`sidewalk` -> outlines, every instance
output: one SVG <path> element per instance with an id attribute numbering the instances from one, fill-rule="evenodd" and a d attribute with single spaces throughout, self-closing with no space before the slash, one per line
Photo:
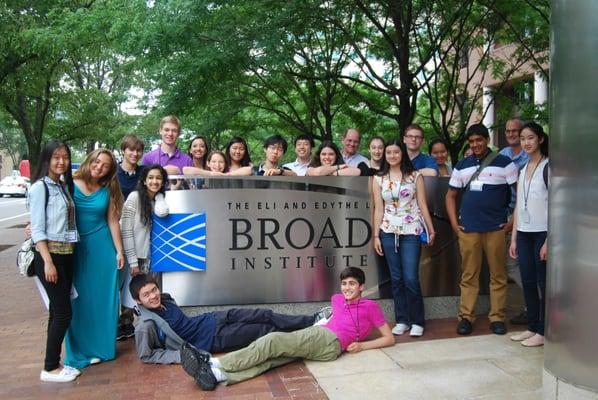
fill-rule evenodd
<path id="1" fill-rule="evenodd" d="M 542 349 L 524 349 L 508 340 L 508 336 L 489 335 L 487 318 L 481 318 L 476 321 L 474 333 L 471 337 L 454 339 L 456 322 L 453 318 L 428 321 L 424 338 L 414 339 L 407 336 L 398 337 L 394 347 L 351 355 L 344 355 L 336 361 L 327 363 L 307 362 L 296 362 L 269 372 L 252 380 L 229 387 L 221 385 L 213 392 L 202 392 L 178 365 L 160 366 L 143 364 L 137 359 L 132 338 L 117 344 L 117 360 L 87 367 L 76 381 L 65 384 L 43 383 L 38 380 L 43 362 L 47 313 L 41 302 L 33 279 L 19 276 L 15 264 L 16 244 L 22 241 L 22 228 L 4 229 L 0 230 L 0 245 L 15 245 L 0 252 L 0 280 L 3 284 L 0 312 L 0 399 L 173 399 L 297 399 L 418 399 L 500 399 L 504 398 L 539 399 L 541 391 Z"/>

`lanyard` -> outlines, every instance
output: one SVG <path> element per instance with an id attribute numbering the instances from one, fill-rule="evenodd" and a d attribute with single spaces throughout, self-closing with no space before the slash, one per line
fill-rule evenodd
<path id="1" fill-rule="evenodd" d="M 533 178 L 536 171 L 541 162 L 543 161 L 544 157 L 542 156 L 541 158 L 535 166 L 532 172 L 528 183 L 526 187 L 527 169 L 529 166 L 529 162 L 527 165 L 525 170 L 523 179 L 524 193 L 524 208 L 527 212 L 527 207 L 529 194 Z"/>
<path id="2" fill-rule="evenodd" d="M 360 342 L 360 327 L 359 314 L 359 310 L 360 298 L 357 302 L 356 307 L 356 317 L 357 321 L 356 322 L 351 311 L 351 304 L 347 302 L 345 304 L 347 311 L 349 314 L 354 327 L 356 330 L 356 342 Z"/>

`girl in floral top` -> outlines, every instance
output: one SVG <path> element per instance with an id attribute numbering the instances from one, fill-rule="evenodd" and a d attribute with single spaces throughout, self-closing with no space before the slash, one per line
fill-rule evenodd
<path id="1" fill-rule="evenodd" d="M 419 264 L 422 240 L 420 235 L 427 230 L 427 243 L 432 245 L 435 235 L 427 205 L 423 178 L 414 168 L 406 152 L 405 145 L 396 138 L 386 143 L 381 168 L 373 182 L 374 212 L 373 227 L 379 227 L 379 231 L 374 233 L 374 248 L 379 255 L 384 255 L 390 270 L 395 312 L 396 325 L 392 330 L 393 334 L 400 335 L 410 329 L 410 336 L 422 336 L 425 324 L 423 299 L 419 279 Z"/>

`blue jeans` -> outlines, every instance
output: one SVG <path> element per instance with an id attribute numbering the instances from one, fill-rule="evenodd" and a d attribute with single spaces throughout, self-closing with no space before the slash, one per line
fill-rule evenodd
<path id="1" fill-rule="evenodd" d="M 544 336 L 545 310 L 546 268 L 546 261 L 540 260 L 539 253 L 542 246 L 547 236 L 547 232 L 527 232 L 517 231 L 517 250 L 524 297 L 527 308 L 528 330 Z"/>
<path id="2" fill-rule="evenodd" d="M 425 327 L 424 307 L 419 278 L 419 265 L 421 249 L 421 241 L 418 235 L 399 235 L 399 244 L 398 249 L 395 243 L 395 234 L 391 233 L 387 233 L 380 231 L 380 238 L 386 261 L 390 271 L 395 313 L 395 319 L 396 323 L 403 323 L 409 325 L 415 324 Z"/>

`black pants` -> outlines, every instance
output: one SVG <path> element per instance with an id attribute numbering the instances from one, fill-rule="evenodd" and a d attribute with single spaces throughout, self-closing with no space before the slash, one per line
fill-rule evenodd
<path id="1" fill-rule="evenodd" d="M 229 310 L 220 312 L 216 312 L 216 330 L 212 352 L 223 352 L 238 349 L 246 346 L 260 337 L 275 331 L 289 332 L 305 328 L 312 325 L 315 321 L 315 316 L 277 314 L 268 309 L 242 309 L 234 308 Z"/>
<path id="2" fill-rule="evenodd" d="M 57 271 L 58 278 L 56 283 L 47 282 L 45 278 L 44 267 L 44 262 L 39 252 L 34 252 L 34 267 L 36 275 L 40 280 L 47 293 L 49 300 L 49 313 L 47 333 L 46 353 L 44 364 L 44 370 L 51 371 L 59 367 L 61 349 L 65 334 L 70 324 L 72 313 L 70 295 L 73 276 L 73 255 L 50 254 Z"/>

